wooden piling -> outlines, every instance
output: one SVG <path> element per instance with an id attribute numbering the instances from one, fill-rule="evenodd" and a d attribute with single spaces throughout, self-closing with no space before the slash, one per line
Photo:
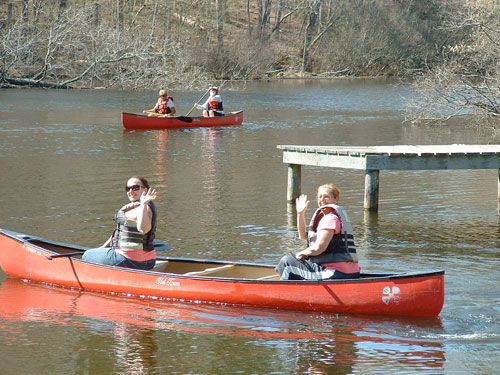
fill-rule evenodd
<path id="1" fill-rule="evenodd" d="M 378 211 L 379 189 L 379 170 L 367 170 L 365 174 L 365 180 L 364 203 L 364 208 L 371 211 Z"/>
<path id="2" fill-rule="evenodd" d="M 301 165 L 297 164 L 288 164 L 288 171 L 287 194 L 287 203 L 294 203 L 296 198 L 300 195 L 301 191 Z"/>

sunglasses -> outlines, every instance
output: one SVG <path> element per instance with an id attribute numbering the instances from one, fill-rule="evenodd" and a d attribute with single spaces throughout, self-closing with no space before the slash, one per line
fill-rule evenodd
<path id="1" fill-rule="evenodd" d="M 126 186 L 125 189 L 126 192 L 133 191 L 137 191 L 144 187 L 140 185 L 133 185 L 131 186 Z"/>

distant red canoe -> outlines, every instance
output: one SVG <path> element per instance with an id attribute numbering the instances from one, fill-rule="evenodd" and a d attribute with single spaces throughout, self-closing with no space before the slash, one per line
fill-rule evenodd
<path id="1" fill-rule="evenodd" d="M 182 128 L 209 127 L 217 127 L 241 125 L 243 121 L 243 111 L 227 113 L 225 116 L 211 117 L 207 118 L 203 117 L 196 117 L 180 116 L 160 118 L 158 117 L 149 117 L 145 115 L 129 113 L 122 113 L 121 116 L 122 124 L 125 129 L 132 130 L 156 130 Z"/>
<path id="2" fill-rule="evenodd" d="M 393 274 L 365 273 L 358 279 L 315 281 L 281 281 L 272 266 L 241 262 L 230 262 L 164 257 L 159 258 L 153 271 L 145 271 L 91 264 L 80 259 L 85 248 L 0 229 L 0 267 L 10 277 L 83 290 L 188 302 L 200 302 L 308 311 L 321 311 L 339 313 L 425 317 L 439 316 L 444 303 L 444 271 Z"/>

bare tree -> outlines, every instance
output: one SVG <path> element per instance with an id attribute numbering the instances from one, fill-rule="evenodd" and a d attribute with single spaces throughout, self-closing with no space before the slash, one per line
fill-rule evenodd
<path id="1" fill-rule="evenodd" d="M 5 29 L 6 27 L 7 29 L 12 25 L 13 19 L 13 5 L 12 0 L 9 0 L 7 4 L 6 21 Z"/>
<path id="2" fill-rule="evenodd" d="M 3 35 L 0 65 L 0 76 L 6 84 L 61 88 L 72 87 L 91 87 L 95 85 L 107 87 L 117 86 L 122 87 L 150 87 L 150 85 L 165 85 L 163 78 L 171 76 L 183 81 L 183 58 L 172 45 L 162 35 L 154 36 L 153 44 L 159 47 L 152 51 L 148 42 L 149 34 L 138 32 L 140 27 L 121 33 L 113 22 L 102 22 L 96 29 L 93 19 L 87 16 L 92 8 L 72 8 L 63 13 L 48 29 L 43 25 L 29 34 L 23 33 L 24 26 L 22 21 L 17 23 Z M 174 71 L 176 64 L 181 65 L 181 71 Z M 18 77 L 18 71 L 23 71 L 23 77 Z M 158 71 L 165 72 L 159 76 Z"/>
<path id="3" fill-rule="evenodd" d="M 95 1 L 93 5 L 93 19 L 94 27 L 98 28 L 100 21 L 100 6 L 98 1 Z"/>
<path id="4" fill-rule="evenodd" d="M 219 79 L 256 79 L 297 74 L 331 76 L 342 74 L 371 76 L 384 75 L 409 76 L 426 72 L 419 82 L 422 92 L 442 97 L 445 104 L 455 103 L 464 111 L 451 110 L 445 113 L 488 113 L 495 118 L 498 111 L 498 39 L 499 2 L 492 0 L 411 0 L 133 0 L 71 0 L 5 0 L 0 7 L 0 85 L 34 85 L 84 87 L 149 87 L 161 82 L 189 82 Z"/>
<path id="5" fill-rule="evenodd" d="M 60 17 L 66 9 L 67 8 L 67 4 L 66 0 L 59 0 L 59 6 L 58 13 L 58 17 Z"/>
<path id="6" fill-rule="evenodd" d="M 272 0 L 258 0 L 258 4 L 259 14 L 258 23 L 259 37 L 263 40 L 268 39 L 270 32 L 270 17 L 272 9 Z"/>
<path id="7" fill-rule="evenodd" d="M 225 0 L 216 0 L 217 16 L 217 41 L 218 49 L 221 54 L 223 53 L 224 43 L 224 29 L 225 11 L 226 3 L 225 5 Z"/>
<path id="8" fill-rule="evenodd" d="M 471 3 L 464 3 L 463 8 L 447 14 L 447 21 L 443 27 L 449 32 L 468 36 L 456 44 L 445 46 L 443 52 L 444 60 L 440 66 L 428 70 L 424 76 L 416 82 L 415 87 L 420 95 L 419 100 L 413 101 L 408 109 L 407 120 L 414 122 L 437 120 L 446 120 L 458 116 L 487 116 L 495 120 L 497 127 L 500 117 L 500 5 L 491 6 L 491 2 L 487 0 L 482 0 Z"/>
<path id="9" fill-rule="evenodd" d="M 311 51 L 315 44 L 319 42 L 320 38 L 332 27 L 337 18 L 334 13 L 329 12 L 328 18 L 325 22 L 321 23 L 320 15 L 322 6 L 324 0 L 310 0 L 308 11 L 306 14 L 307 22 L 304 38 L 302 60 L 302 72 L 309 72 L 311 69 Z"/>

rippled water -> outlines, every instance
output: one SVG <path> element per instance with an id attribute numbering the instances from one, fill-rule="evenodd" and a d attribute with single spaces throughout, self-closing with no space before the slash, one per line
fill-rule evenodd
<path id="1" fill-rule="evenodd" d="M 363 211 L 364 177 L 362 171 L 307 167 L 302 170 L 302 190 L 313 197 L 317 185 L 332 181 L 342 189 L 341 203 L 349 209 L 364 271 L 397 271 L 446 269 L 446 299 L 443 311 L 438 319 L 421 320 L 300 313 L 217 306 L 170 304 L 62 290 L 7 280 L 0 270 L 0 359 L 3 374 L 104 373 L 254 374 L 350 373 L 493 373 L 499 366 L 499 302 L 496 278 L 499 262 L 498 171 L 417 171 L 381 172 L 380 211 L 374 215 Z M 275 263 L 284 252 L 302 247 L 286 209 L 286 170 L 278 144 L 329 145 L 358 145 L 488 143 L 491 135 L 460 123 L 445 126 L 417 128 L 401 124 L 403 103 L 412 93 L 408 87 L 373 81 L 287 81 L 224 88 L 225 107 L 229 110 L 245 109 L 245 125 L 236 128 L 133 132 L 121 130 L 119 112 L 138 112 L 154 103 L 156 92 L 0 90 L 0 194 L 2 198 L 0 227 L 87 246 L 98 246 L 111 234 L 113 213 L 124 201 L 123 185 L 132 174 L 143 174 L 159 191 L 160 222 L 158 236 L 173 245 L 169 255 Z M 173 92 L 179 113 L 187 113 L 200 92 Z"/>

